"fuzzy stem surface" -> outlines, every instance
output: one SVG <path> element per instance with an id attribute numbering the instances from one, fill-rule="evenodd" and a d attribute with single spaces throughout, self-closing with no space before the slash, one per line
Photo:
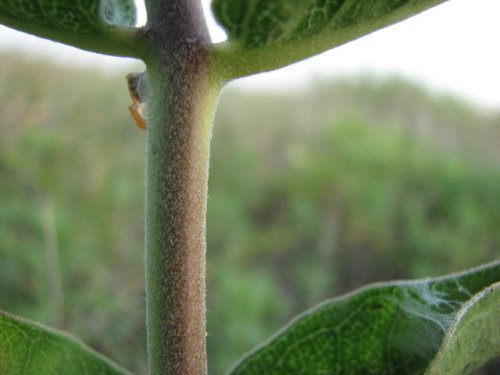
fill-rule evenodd
<path id="1" fill-rule="evenodd" d="M 146 185 L 146 296 L 149 375 L 203 375 L 207 373 L 205 308 L 205 290 L 206 212 L 210 142 L 213 116 L 220 85 L 211 77 L 209 39 L 199 1 L 152 0 L 145 3 L 148 9 L 148 24 L 145 30 L 145 35 L 149 43 L 144 59 L 147 65 L 149 86 Z"/>

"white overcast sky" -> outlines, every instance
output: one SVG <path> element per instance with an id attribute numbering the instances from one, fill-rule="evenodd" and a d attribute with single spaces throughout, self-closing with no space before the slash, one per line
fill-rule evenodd
<path id="1" fill-rule="evenodd" d="M 240 80 L 234 84 L 247 89 L 253 89 L 263 87 L 275 89 L 298 87 L 310 80 L 320 77 L 364 73 L 373 73 L 385 75 L 397 74 L 422 83 L 431 88 L 444 93 L 453 93 L 490 108 L 500 109 L 500 0 L 450 0 L 446 3 L 410 19 L 362 38 L 313 58 L 278 71 Z M 116 69 L 117 64 L 124 65 L 131 64 L 131 60 L 109 57 L 88 53 L 13 31 L 0 26 L 0 51 L 7 49 L 21 50 L 27 57 L 47 56 L 56 60 L 61 64 L 97 65 L 105 69 Z M 209 20 L 213 38 L 219 40 L 224 37 L 213 21 Z M 207 9 L 211 0 L 203 0 Z"/>

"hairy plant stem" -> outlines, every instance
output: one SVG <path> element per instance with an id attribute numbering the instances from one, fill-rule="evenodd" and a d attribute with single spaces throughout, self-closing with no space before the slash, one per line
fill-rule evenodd
<path id="1" fill-rule="evenodd" d="M 199 1 L 193 0 L 152 0 L 145 3 L 148 9 L 148 24 L 144 32 L 148 45 L 145 61 L 147 66 L 149 83 L 146 191 L 146 295 L 149 371 L 149 375 L 179 374 L 202 375 L 207 373 L 206 354 L 205 297 L 205 232 L 209 158 L 209 152 L 213 115 L 220 85 L 212 79 L 210 65 L 209 40 Z"/>

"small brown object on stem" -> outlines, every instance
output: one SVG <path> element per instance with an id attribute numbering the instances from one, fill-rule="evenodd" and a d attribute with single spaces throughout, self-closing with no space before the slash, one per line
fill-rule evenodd
<path id="1" fill-rule="evenodd" d="M 147 128 L 146 109 L 146 98 L 144 97 L 144 93 L 140 90 L 141 86 L 141 80 L 143 77 L 144 73 L 133 72 L 128 74 L 125 78 L 127 79 L 129 92 L 133 102 L 129 107 L 129 110 L 138 127 L 144 130 L 148 129 Z"/>

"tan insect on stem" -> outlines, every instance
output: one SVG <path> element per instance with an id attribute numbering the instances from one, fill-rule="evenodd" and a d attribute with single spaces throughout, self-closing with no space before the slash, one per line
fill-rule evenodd
<path id="1" fill-rule="evenodd" d="M 145 83 L 147 79 L 147 75 L 144 73 L 140 73 L 134 72 L 130 73 L 125 77 L 128 83 L 128 89 L 133 102 L 129 107 L 129 110 L 138 127 L 144 130 L 148 129 L 147 128 L 146 105 L 147 95 L 147 84 Z"/>

